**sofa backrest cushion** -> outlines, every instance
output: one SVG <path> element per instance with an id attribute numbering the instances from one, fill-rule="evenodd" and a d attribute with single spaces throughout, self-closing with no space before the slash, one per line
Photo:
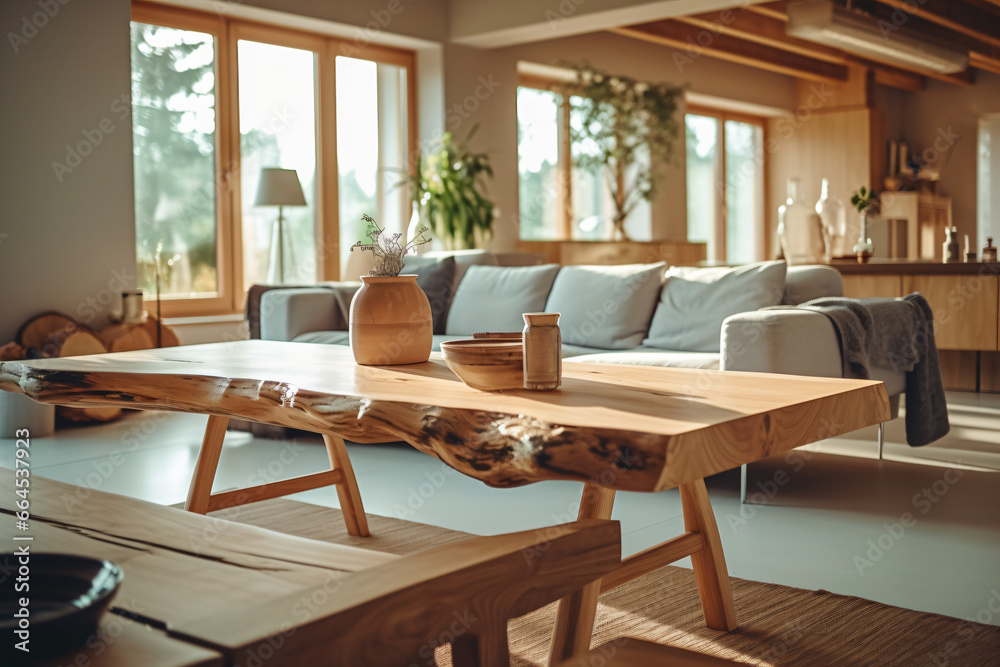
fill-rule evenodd
<path id="1" fill-rule="evenodd" d="M 469 249 L 465 250 L 452 250 L 430 251 L 416 256 L 430 260 L 438 260 L 447 257 L 455 258 L 455 271 L 454 284 L 458 285 L 469 267 L 475 265 L 487 265 L 494 266 L 498 265 L 497 255 L 481 249 Z"/>
<path id="2" fill-rule="evenodd" d="M 667 271 L 660 297 L 647 336 L 642 345 L 670 350 L 698 352 L 719 352 L 722 323 L 728 316 L 779 304 L 784 293 L 786 272 L 786 264 L 782 261 L 771 261 L 730 268 L 673 267 Z"/>
<path id="3" fill-rule="evenodd" d="M 561 314 L 559 323 L 564 343 L 602 349 L 628 349 L 638 347 L 646 335 L 661 287 L 666 265 L 663 261 L 652 264 L 618 265 L 614 266 L 565 266 L 559 271 L 545 306 L 545 312 L 557 312 Z"/>
<path id="4" fill-rule="evenodd" d="M 506 267 L 475 265 L 469 267 L 458 284 L 448 313 L 446 333 L 450 335 L 467 335 L 479 331 L 502 332 L 520 331 L 524 328 L 523 313 L 542 311 L 553 282 L 559 270 L 559 264 L 527 267 Z"/>
<path id="5" fill-rule="evenodd" d="M 844 296 L 842 276 L 839 271 L 829 266 L 821 265 L 788 266 L 784 295 L 781 303 L 787 305 L 797 305 L 816 298 L 831 296 Z"/>
<path id="6" fill-rule="evenodd" d="M 427 258 L 416 256 L 409 256 L 404 259 L 404 267 L 401 273 L 418 275 L 416 281 L 418 285 L 425 293 L 431 306 L 434 334 L 445 334 L 448 310 L 455 286 L 456 263 L 454 257 Z"/>

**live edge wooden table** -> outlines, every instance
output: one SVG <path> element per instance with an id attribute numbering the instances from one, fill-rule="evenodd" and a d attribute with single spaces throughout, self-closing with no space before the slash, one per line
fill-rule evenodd
<path id="1" fill-rule="evenodd" d="M 552 392 L 513 391 L 489 394 L 464 385 L 436 355 L 427 363 L 388 367 L 357 366 L 347 347 L 261 341 L 242 341 L 73 358 L 7 362 L 0 365 L 0 389 L 21 392 L 40 402 L 80 406 L 98 405 L 191 412 L 210 415 L 187 506 L 199 512 L 336 483 L 347 525 L 352 534 L 368 534 L 360 494 L 342 439 L 372 443 L 403 440 L 465 474 L 496 487 L 512 487 L 545 480 L 564 479 L 585 482 L 578 518 L 610 518 L 616 490 L 651 492 L 680 487 L 685 533 L 626 559 L 618 570 L 560 602 L 551 653 L 554 662 L 589 648 L 598 594 L 690 555 L 708 627 L 729 631 L 737 626 L 720 538 L 703 478 L 819 440 L 889 420 L 889 397 L 881 382 L 732 372 L 564 362 L 562 389 Z M 323 433 L 331 458 L 331 471 L 246 490 L 210 495 L 227 421 L 232 417 Z"/>

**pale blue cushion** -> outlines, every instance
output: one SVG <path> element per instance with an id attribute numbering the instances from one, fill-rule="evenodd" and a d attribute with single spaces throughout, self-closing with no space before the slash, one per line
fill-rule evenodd
<path id="1" fill-rule="evenodd" d="M 652 264 L 605 266 L 564 266 L 556 278 L 545 306 L 545 312 L 557 312 L 561 314 L 559 323 L 564 343 L 602 349 L 627 349 L 639 346 L 646 335 L 661 286 L 666 264 L 660 262 Z"/>
<path id="2" fill-rule="evenodd" d="M 782 299 L 785 287 L 786 265 L 782 260 L 745 265 L 733 268 L 710 268 L 674 267 L 667 271 L 659 301 L 649 329 L 649 336 L 641 343 L 645 346 L 671 350 L 698 352 L 719 352 L 722 323 L 729 316 L 778 304 Z"/>
<path id="3" fill-rule="evenodd" d="M 520 331 L 524 328 L 523 313 L 540 312 L 544 309 L 546 300 L 560 266 L 556 264 L 521 267 L 508 267 L 473 265 L 468 268 L 458 285 L 449 311 L 446 330 L 449 335 L 470 334 L 483 331 L 498 332 L 511 332 Z"/>

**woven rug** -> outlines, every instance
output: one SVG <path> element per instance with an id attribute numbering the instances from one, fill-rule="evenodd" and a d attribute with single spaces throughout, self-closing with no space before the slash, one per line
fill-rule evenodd
<path id="1" fill-rule="evenodd" d="M 730 578 L 740 628 L 730 633 L 706 629 L 692 570 L 668 566 L 615 589 L 601 596 L 594 636 L 594 645 L 621 637 L 636 637 L 754 665 L 813 665 L 1000 666 L 1000 628 L 940 615 L 902 609 L 855 597 Z M 339 510 L 279 499 L 216 512 L 211 515 L 299 536 L 403 554 L 466 539 L 470 534 L 391 518 L 368 515 L 372 537 L 357 538 L 347 535 Z M 509 623 L 512 665 L 545 665 L 555 606 L 551 605 Z M 438 665 L 451 665 L 447 647 L 436 654 Z"/>

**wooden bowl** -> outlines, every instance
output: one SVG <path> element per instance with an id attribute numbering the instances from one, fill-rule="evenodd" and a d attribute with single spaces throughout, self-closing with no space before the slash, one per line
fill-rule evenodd
<path id="1" fill-rule="evenodd" d="M 441 343 L 441 350 L 446 364 L 464 383 L 471 387 L 485 391 L 497 391 L 523 388 L 523 359 L 522 344 L 520 340 L 479 338 L 448 341 Z"/>

